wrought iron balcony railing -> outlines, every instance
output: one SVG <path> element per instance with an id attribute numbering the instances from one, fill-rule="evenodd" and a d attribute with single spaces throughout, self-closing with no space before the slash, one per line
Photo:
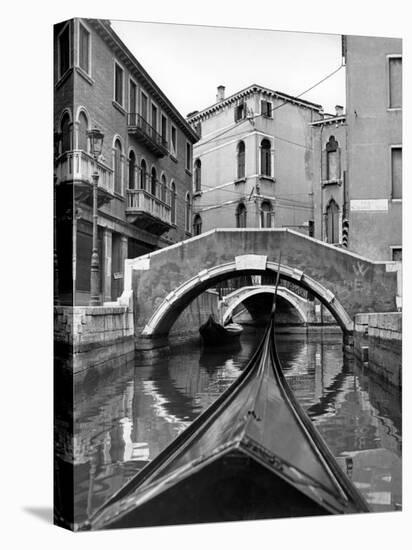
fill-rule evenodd
<path id="1" fill-rule="evenodd" d="M 128 113 L 128 130 L 129 134 L 133 134 L 138 140 L 142 142 L 153 152 L 160 157 L 165 156 L 168 152 L 168 141 L 162 137 L 142 116 L 137 113 Z"/>

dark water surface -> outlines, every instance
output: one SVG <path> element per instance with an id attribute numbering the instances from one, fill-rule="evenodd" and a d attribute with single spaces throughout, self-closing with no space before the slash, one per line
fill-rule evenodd
<path id="1" fill-rule="evenodd" d="M 242 334 L 241 348 L 223 352 L 203 351 L 198 340 L 173 346 L 156 358 L 139 358 L 121 368 L 107 369 L 76 384 L 74 402 L 75 523 L 83 521 L 127 481 L 162 450 L 231 384 L 241 372 L 254 349 L 259 337 L 257 330 Z M 401 504 L 401 400 L 399 392 L 379 380 L 350 359 L 343 357 L 341 336 L 316 333 L 312 335 L 277 335 L 278 349 L 287 379 L 299 401 L 310 416 L 343 469 L 352 479 L 374 511 L 398 510 Z"/>

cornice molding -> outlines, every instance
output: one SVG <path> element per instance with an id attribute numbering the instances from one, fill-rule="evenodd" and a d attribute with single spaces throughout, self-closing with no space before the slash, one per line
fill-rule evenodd
<path id="1" fill-rule="evenodd" d="M 152 96 L 163 110 L 194 144 L 199 138 L 189 125 L 185 119 L 154 81 L 111 27 L 107 20 L 93 19 L 84 19 L 99 35 L 102 39 L 115 54 L 117 59 L 128 69 L 136 81 L 144 86 L 145 91 Z"/>
<path id="2" fill-rule="evenodd" d="M 292 103 L 304 108 L 317 111 L 322 111 L 323 109 L 321 105 L 306 101 L 281 92 L 272 90 L 256 84 L 252 84 L 252 85 L 213 105 L 191 116 L 187 119 L 190 124 L 207 119 L 214 115 L 218 111 L 223 109 L 234 103 L 238 103 L 241 100 L 256 93 L 261 93 L 273 98 L 275 98 Z"/>

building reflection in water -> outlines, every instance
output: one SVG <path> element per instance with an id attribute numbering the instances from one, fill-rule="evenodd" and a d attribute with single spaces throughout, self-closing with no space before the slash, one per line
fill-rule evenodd
<path id="1" fill-rule="evenodd" d="M 140 358 L 122 368 L 108 368 L 75 384 L 73 424 L 66 419 L 67 409 L 62 405 L 56 409 L 56 460 L 61 464 L 74 464 L 75 525 L 84 520 L 163 449 L 227 388 L 240 374 L 255 346 L 260 332 L 243 333 L 241 346 L 220 352 L 203 350 L 197 340 L 178 345 L 159 358 L 144 361 Z M 337 334 L 330 337 L 281 334 L 278 339 L 279 353 L 288 382 L 343 468 L 362 492 L 374 510 L 394 510 L 401 506 L 401 414 L 399 393 L 380 382 L 351 361 L 343 358 L 341 337 Z"/>

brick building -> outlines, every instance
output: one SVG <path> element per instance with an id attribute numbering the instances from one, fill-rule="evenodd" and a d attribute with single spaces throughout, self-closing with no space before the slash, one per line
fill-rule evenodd
<path id="1" fill-rule="evenodd" d="M 100 269 L 101 302 L 116 300 L 123 288 L 124 260 L 174 243 L 191 236 L 192 167 L 192 147 L 197 135 L 116 34 L 108 21 L 91 19 L 74 19 L 54 25 L 54 94 L 56 230 L 55 239 L 57 253 L 56 270 L 60 302 L 75 305 L 87 304 L 90 297 L 90 268 L 92 249 L 92 173 L 98 169 L 98 246 Z M 95 126 L 104 134 L 103 151 L 95 164 L 88 132 Z"/>

